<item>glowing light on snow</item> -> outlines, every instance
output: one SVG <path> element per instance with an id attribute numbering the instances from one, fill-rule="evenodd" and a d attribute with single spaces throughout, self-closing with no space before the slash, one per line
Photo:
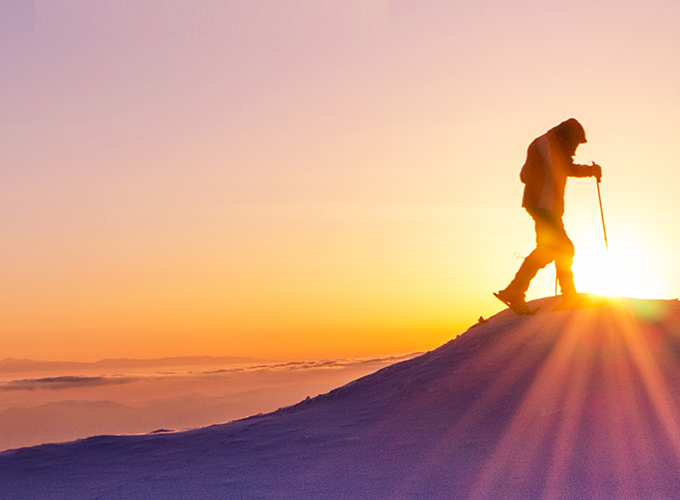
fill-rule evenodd
<path id="1" fill-rule="evenodd" d="M 626 300 L 610 299 L 605 302 L 608 313 L 598 312 L 598 307 L 584 309 L 570 316 L 561 326 L 557 342 L 543 361 L 504 434 L 478 476 L 469 500 L 491 499 L 502 483 L 506 490 L 514 485 L 506 478 L 513 476 L 526 480 L 536 474 L 546 453 L 550 453 L 542 498 L 563 498 L 565 489 L 570 487 L 569 466 L 577 459 L 579 452 L 575 444 L 586 428 L 595 429 L 589 410 L 594 401 L 590 392 L 594 382 L 603 383 L 596 402 L 618 416 L 604 420 L 599 424 L 615 473 L 611 481 L 619 491 L 633 491 L 637 488 L 656 488 L 647 479 L 655 474 L 653 462 L 659 453 L 654 445 L 655 437 L 648 423 L 650 416 L 642 409 L 649 409 L 653 420 L 660 423 L 658 430 L 676 457 L 680 457 L 680 427 L 672 387 L 668 384 L 664 367 L 659 362 L 658 338 L 649 333 L 655 330 L 641 320 L 640 307 L 656 309 L 655 319 L 663 322 L 670 304 L 636 304 Z M 532 324 L 525 324 L 523 334 L 529 337 L 545 329 L 549 315 L 532 317 Z M 509 390 L 505 387 L 494 394 L 501 394 Z M 637 468 L 644 472 L 636 474 L 630 472 Z M 647 457 L 636 462 L 632 457 Z M 525 354 L 522 361 L 532 359 Z"/>

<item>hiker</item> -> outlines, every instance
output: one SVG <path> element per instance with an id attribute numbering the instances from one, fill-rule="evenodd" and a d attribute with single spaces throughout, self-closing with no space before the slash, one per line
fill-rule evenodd
<path id="1" fill-rule="evenodd" d="M 573 157 L 579 145 L 587 142 L 584 129 L 576 119 L 571 118 L 556 126 L 532 142 L 528 149 L 526 161 L 520 173 L 520 179 L 525 185 L 522 205 L 535 222 L 536 240 L 536 247 L 524 260 L 511 283 L 505 289 L 493 294 L 518 314 L 531 314 L 525 300 L 525 294 L 538 271 L 554 261 L 558 280 L 564 304 L 573 303 L 578 299 L 571 268 L 574 255 L 574 245 L 566 234 L 562 219 L 564 211 L 564 197 L 567 177 L 596 177 L 599 183 L 602 175 L 602 168 L 594 163 L 590 165 L 573 164 Z"/>

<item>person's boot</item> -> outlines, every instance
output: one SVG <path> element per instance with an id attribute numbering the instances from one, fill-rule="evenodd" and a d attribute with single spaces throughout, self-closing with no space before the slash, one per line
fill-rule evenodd
<path id="1" fill-rule="evenodd" d="M 525 293 L 521 291 L 507 288 L 494 294 L 494 296 L 509 307 L 514 312 L 519 315 L 530 315 L 531 311 L 525 300 Z"/>
<path id="2" fill-rule="evenodd" d="M 579 295 L 574 285 L 572 280 L 564 284 L 560 281 L 560 290 L 562 295 L 562 299 L 559 308 L 562 309 L 574 309 L 578 308 L 580 304 L 580 300 Z"/>

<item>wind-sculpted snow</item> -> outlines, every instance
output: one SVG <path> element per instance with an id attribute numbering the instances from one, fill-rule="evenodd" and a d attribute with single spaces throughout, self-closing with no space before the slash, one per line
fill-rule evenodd
<path id="1" fill-rule="evenodd" d="M 536 317 L 516 317 L 506 310 L 433 351 L 390 366 L 323 395 L 277 411 L 226 424 L 178 433 L 160 433 L 137 436 L 103 436 L 61 445 L 48 445 L 0 453 L 0 498 L 25 499 L 363 499 L 524 499 L 679 498 L 680 468 L 680 310 L 677 301 L 613 300 L 591 299 L 586 308 L 554 312 L 555 300 L 543 299 Z"/>

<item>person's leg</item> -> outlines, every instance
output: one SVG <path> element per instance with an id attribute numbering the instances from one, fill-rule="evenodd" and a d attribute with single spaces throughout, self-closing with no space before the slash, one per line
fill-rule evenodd
<path id="1" fill-rule="evenodd" d="M 544 210 L 527 210 L 535 222 L 536 240 L 536 247 L 524 260 L 511 283 L 503 290 L 499 292 L 499 295 L 511 302 L 520 300 L 524 301 L 526 291 L 527 291 L 531 282 L 541 268 L 542 269 L 555 259 L 556 253 L 554 249 L 556 237 L 554 229 L 554 225 L 546 215 L 548 212 Z"/>
<path id="2" fill-rule="evenodd" d="M 537 239 L 541 239 L 537 243 L 537 248 L 542 248 L 549 257 L 555 261 L 556 274 L 562 295 L 571 298 L 576 296 L 577 292 L 575 287 L 572 269 L 573 260 L 575 253 L 573 243 L 568 236 L 565 230 L 562 218 L 548 212 L 540 211 L 533 214 L 537 220 Z M 538 233 L 539 221 L 541 227 L 540 234 Z"/>
<path id="3" fill-rule="evenodd" d="M 574 283 L 573 273 L 571 268 L 573 263 L 573 259 L 575 254 L 573 242 L 568 238 L 560 219 L 560 227 L 557 233 L 558 239 L 557 255 L 555 259 L 555 264 L 557 277 L 562 295 L 566 297 L 575 297 L 577 293 Z"/>
<path id="4" fill-rule="evenodd" d="M 505 290 L 511 290 L 525 294 L 529 287 L 531 282 L 538 272 L 554 260 L 552 254 L 553 253 L 544 248 L 538 247 L 528 255 L 524 260 L 512 281 Z"/>

